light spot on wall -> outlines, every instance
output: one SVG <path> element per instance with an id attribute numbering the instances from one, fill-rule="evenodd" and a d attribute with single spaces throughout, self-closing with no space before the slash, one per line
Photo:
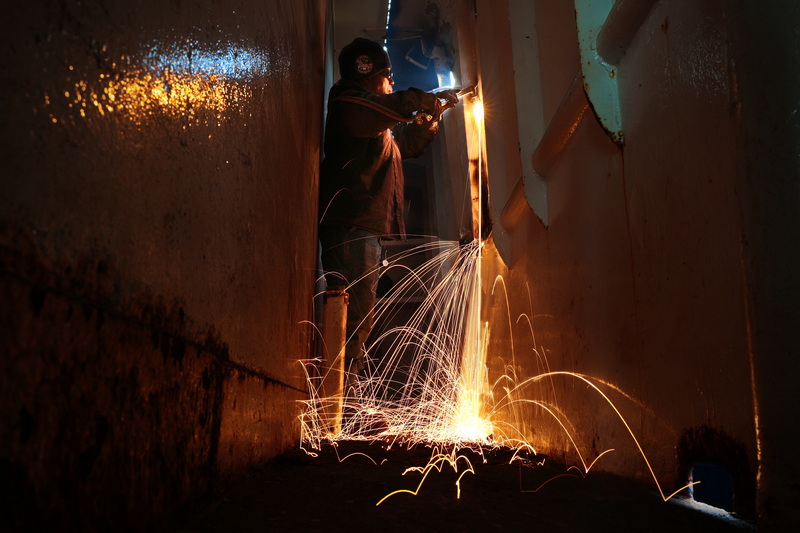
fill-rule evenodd
<path id="1" fill-rule="evenodd" d="M 162 116 L 183 121 L 183 128 L 194 125 L 219 126 L 231 119 L 240 120 L 253 102 L 256 83 L 290 67 L 289 61 L 273 61 L 267 49 L 250 49 L 232 39 L 219 39 L 213 46 L 188 38 L 171 35 L 147 41 L 136 55 L 113 55 L 105 45 L 96 53 L 97 70 L 75 69 L 71 66 L 66 74 L 64 92 L 52 94 L 46 93 L 41 97 L 52 122 L 78 122 L 114 114 L 124 116 L 137 126 L 143 126 Z"/>

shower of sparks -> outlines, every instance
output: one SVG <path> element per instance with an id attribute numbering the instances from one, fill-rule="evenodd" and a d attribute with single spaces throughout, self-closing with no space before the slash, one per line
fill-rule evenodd
<path id="1" fill-rule="evenodd" d="M 380 333 L 367 348 L 366 372 L 362 377 L 347 376 L 343 402 L 343 418 L 339 434 L 331 433 L 326 406 L 332 399 L 319 397 L 313 367 L 306 365 L 313 395 L 307 402 L 302 418 L 303 440 L 316 449 L 324 439 L 337 440 L 379 439 L 411 446 L 421 443 L 434 443 L 461 446 L 487 445 L 491 442 L 492 426 L 485 412 L 489 390 L 485 361 L 485 328 L 480 328 L 476 318 L 479 314 L 479 279 L 476 271 L 481 245 L 476 241 L 461 247 L 455 242 L 440 241 L 430 243 L 398 255 L 388 269 L 403 269 L 413 255 L 433 253 L 433 257 L 417 269 L 408 272 L 386 297 L 379 299 L 375 312 L 375 322 L 389 321 L 403 303 L 420 302 L 408 323 Z M 379 348 L 384 354 L 380 360 L 371 357 Z"/>
<path id="2" fill-rule="evenodd" d="M 455 485 L 459 497 L 463 475 L 476 472 L 467 457 L 458 453 L 466 448 L 484 457 L 485 450 L 500 448 L 511 450 L 510 459 L 529 465 L 534 463 L 525 458 L 537 454 L 529 439 L 528 420 L 522 413 L 532 406 L 555 421 L 576 453 L 581 467 L 571 466 L 584 476 L 609 449 L 602 452 L 588 465 L 569 420 L 556 403 L 554 380 L 566 378 L 582 382 L 612 408 L 634 443 L 665 502 L 686 486 L 666 497 L 635 433 L 600 385 L 632 398 L 611 384 L 577 373 L 551 370 L 546 359 L 534 349 L 544 371 L 528 379 L 518 379 L 512 333 L 510 363 L 505 366 L 505 374 L 490 384 L 486 357 L 491 324 L 480 321 L 483 297 L 481 269 L 483 242 L 478 238 L 466 244 L 450 241 L 432 241 L 394 256 L 389 264 L 378 267 L 383 275 L 401 270 L 400 281 L 379 299 L 374 311 L 374 324 L 398 322 L 404 304 L 415 303 L 416 309 L 406 323 L 384 331 L 378 328 L 366 349 L 364 375 L 346 374 L 342 393 L 326 397 L 323 385 L 337 363 L 318 359 L 302 362 L 311 393 L 300 415 L 302 448 L 312 455 L 326 442 L 359 440 L 380 441 L 387 447 L 424 445 L 432 448 L 431 458 L 425 467 L 408 468 L 404 474 L 417 472 L 423 476 L 415 490 L 400 489 L 385 495 L 376 505 L 399 493 L 416 495 L 429 474 L 449 466 L 457 473 L 462 468 Z M 481 184 L 484 108 L 477 97 L 470 104 L 477 147 L 477 183 Z M 481 209 L 473 209 L 476 235 L 482 231 Z M 533 339 L 533 328 L 529 316 L 522 314 L 516 322 L 526 319 Z M 482 190 L 479 185 L 474 199 L 480 207 Z M 500 276 L 491 290 L 506 286 Z M 404 265 L 419 263 L 420 258 L 428 258 L 416 269 Z M 339 348 L 324 347 L 329 354 Z"/>
<path id="3" fill-rule="evenodd" d="M 603 388 L 619 391 L 612 385 L 579 373 L 550 370 L 546 359 L 542 364 L 548 370 L 527 379 L 516 379 L 513 364 L 506 367 L 506 373 L 490 384 L 486 362 L 490 324 L 480 322 L 481 289 L 478 269 L 483 244 L 476 240 L 464 245 L 449 241 L 430 242 L 397 255 L 384 270 L 401 269 L 405 275 L 376 305 L 375 322 L 390 321 L 404 303 L 418 303 L 417 309 L 405 324 L 378 333 L 367 348 L 366 372 L 361 376 L 347 375 L 343 397 L 324 397 L 321 392 L 326 370 L 319 360 L 304 361 L 304 366 L 311 394 L 300 416 L 303 446 L 310 454 L 324 443 L 355 440 L 383 442 L 387 448 L 397 444 L 409 448 L 420 445 L 432 448 L 431 460 L 425 468 L 409 469 L 423 474 L 420 486 L 433 469 L 440 471 L 447 464 L 459 473 L 458 494 L 462 475 L 475 472 L 468 459 L 458 454 L 458 450 L 469 449 L 482 456 L 486 450 L 500 448 L 512 451 L 510 462 L 537 453 L 527 438 L 521 408 L 535 406 L 558 424 L 577 455 L 581 474 L 587 474 L 599 458 L 613 450 L 605 450 L 591 463 L 584 461 L 585 452 L 576 440 L 570 421 L 554 402 L 553 379 L 569 379 L 581 382 L 611 409 L 624 426 L 640 454 L 665 502 L 685 488 L 668 495 L 664 493 L 642 447 L 628 423 Z M 342 400 L 341 430 L 335 431 L 331 406 Z M 418 256 L 433 256 L 416 269 L 405 267 Z M 417 494 L 416 490 L 398 490 L 383 498 L 402 493 Z"/>

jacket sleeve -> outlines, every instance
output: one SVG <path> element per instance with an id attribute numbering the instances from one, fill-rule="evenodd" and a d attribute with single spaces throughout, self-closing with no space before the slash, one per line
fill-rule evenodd
<path id="1" fill-rule="evenodd" d="M 408 121 L 412 120 L 416 113 L 424 112 L 432 115 L 440 110 L 440 104 L 436 95 L 412 87 L 408 89 L 395 92 L 385 95 L 375 95 L 379 103 L 393 109 L 397 109 Z"/>
<path id="2" fill-rule="evenodd" d="M 397 125 L 392 132 L 403 159 L 419 157 L 433 141 L 438 131 L 438 121 L 435 120 L 431 122 L 413 123 L 402 123 Z"/>
<path id="3" fill-rule="evenodd" d="M 419 157 L 432 142 L 438 132 L 438 119 L 441 113 L 441 105 L 436 95 L 424 92 L 414 87 L 406 91 L 402 91 L 383 96 L 390 96 L 404 92 L 413 94 L 415 108 L 411 115 L 421 114 L 423 119 L 419 122 L 412 120 L 399 123 L 394 127 L 392 132 L 403 159 Z M 433 117 L 431 121 L 427 121 L 427 116 Z"/>
<path id="4" fill-rule="evenodd" d="M 415 88 L 411 88 L 384 95 L 379 95 L 365 91 L 348 91 L 342 92 L 331 99 L 330 104 L 330 111 L 338 116 L 344 130 L 344 134 L 356 137 L 373 137 L 378 135 L 383 131 L 394 128 L 398 123 L 411 122 L 418 113 L 423 113 L 437 116 L 440 109 L 438 98 L 434 95 Z"/>

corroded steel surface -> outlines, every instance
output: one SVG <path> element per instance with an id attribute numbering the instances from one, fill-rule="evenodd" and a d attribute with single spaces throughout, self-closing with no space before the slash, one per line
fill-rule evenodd
<path id="1" fill-rule="evenodd" d="M 4 291 L 0 423 L 3 436 L 1 469 L 12 471 L 20 512 L 69 528 L 95 518 L 136 527 L 254 462 L 267 459 L 297 440 L 296 401 L 305 395 L 297 360 L 309 356 L 308 328 L 301 323 L 310 318 L 316 247 L 316 190 L 322 117 L 325 1 L 310 1 L 77 2 L 23 2 L 4 9 L 0 48 L 2 78 L 0 148 L 4 166 L 0 189 L 0 285 Z M 73 498 L 98 502 L 80 515 Z"/>

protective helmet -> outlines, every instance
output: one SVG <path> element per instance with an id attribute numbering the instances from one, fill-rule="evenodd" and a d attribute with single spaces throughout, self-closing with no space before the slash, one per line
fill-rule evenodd
<path id="1" fill-rule="evenodd" d="M 356 38 L 342 49 L 338 59 L 341 78 L 354 81 L 361 81 L 390 67 L 391 65 L 388 54 L 379 43 L 364 38 Z"/>

